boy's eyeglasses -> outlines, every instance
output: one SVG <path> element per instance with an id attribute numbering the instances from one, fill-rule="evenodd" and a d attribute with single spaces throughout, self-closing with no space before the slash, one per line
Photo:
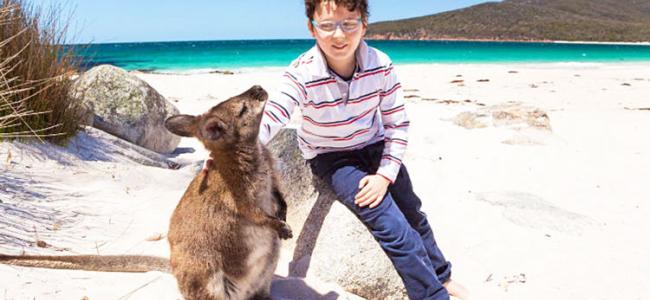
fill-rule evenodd
<path id="1" fill-rule="evenodd" d="M 356 19 L 348 19 L 340 21 L 329 21 L 329 20 L 318 22 L 314 20 L 311 21 L 312 25 L 314 26 L 323 32 L 329 34 L 335 33 L 337 27 L 341 28 L 342 32 L 351 32 L 355 31 L 359 28 L 362 23 L 361 17 Z"/>

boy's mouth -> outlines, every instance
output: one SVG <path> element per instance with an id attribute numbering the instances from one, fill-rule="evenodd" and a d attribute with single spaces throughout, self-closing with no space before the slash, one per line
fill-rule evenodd
<path id="1" fill-rule="evenodd" d="M 332 45 L 333 48 L 337 50 L 341 50 L 347 47 L 347 44 L 342 44 L 344 45 Z"/>

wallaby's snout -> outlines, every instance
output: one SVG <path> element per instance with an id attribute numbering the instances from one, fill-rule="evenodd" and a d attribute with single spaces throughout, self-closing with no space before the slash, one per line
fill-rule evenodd
<path id="1" fill-rule="evenodd" d="M 253 99 L 257 100 L 261 102 L 266 101 L 268 98 L 268 94 L 262 87 L 258 85 L 255 85 L 243 94 Z"/>

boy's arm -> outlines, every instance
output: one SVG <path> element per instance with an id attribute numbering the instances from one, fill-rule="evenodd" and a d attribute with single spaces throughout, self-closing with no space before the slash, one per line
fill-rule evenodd
<path id="1" fill-rule="evenodd" d="M 302 103 L 306 96 L 305 89 L 295 75 L 287 71 L 284 73 L 282 81 L 275 92 L 273 92 L 267 101 L 260 126 L 259 137 L 260 142 L 265 145 L 290 121 L 294 108 Z"/>
<path id="2" fill-rule="evenodd" d="M 401 167 L 403 157 L 408 143 L 408 133 L 409 121 L 405 110 L 402 89 L 401 85 L 393 69 L 392 63 L 390 64 L 385 73 L 386 77 L 384 88 L 381 94 L 380 111 L 385 133 L 385 145 L 379 168 L 377 173 L 387 179 L 393 184 Z"/>

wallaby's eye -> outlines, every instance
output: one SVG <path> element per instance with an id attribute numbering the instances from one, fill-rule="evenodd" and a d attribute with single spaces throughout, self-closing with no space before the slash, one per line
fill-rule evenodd
<path id="1" fill-rule="evenodd" d="M 247 111 L 247 106 L 244 105 L 241 110 L 238 117 L 242 117 Z"/>

